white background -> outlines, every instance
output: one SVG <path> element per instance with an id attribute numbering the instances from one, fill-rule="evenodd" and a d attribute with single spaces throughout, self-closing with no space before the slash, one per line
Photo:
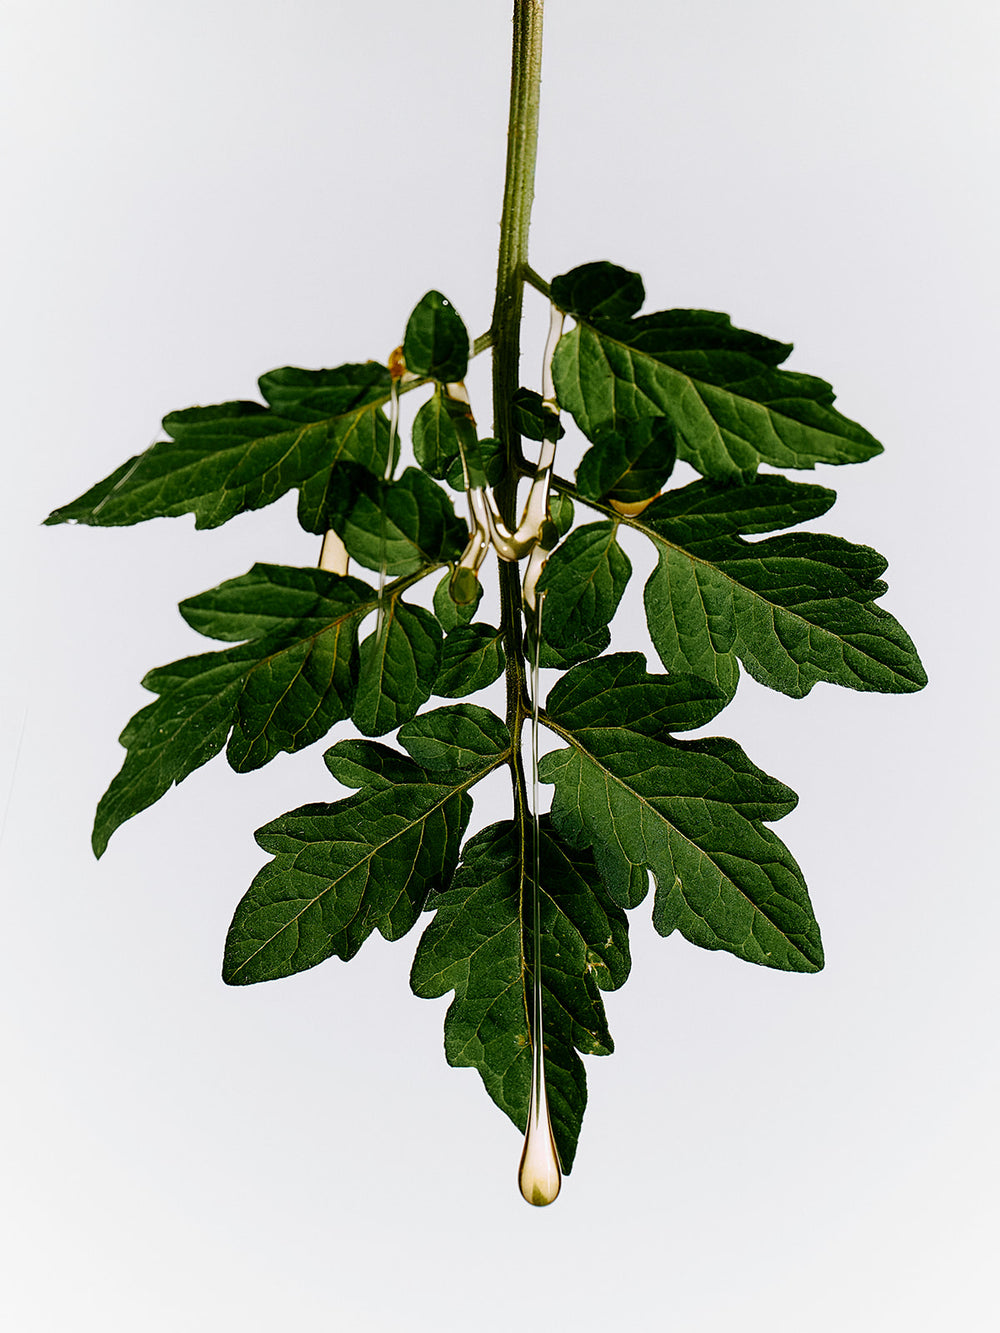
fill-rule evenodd
<path id="1" fill-rule="evenodd" d="M 159 417 L 172 408 L 255 395 L 255 376 L 277 365 L 323 366 L 386 356 L 423 291 L 444 289 L 477 334 L 489 323 L 503 165 L 510 0 L 259 1 L 5 0 L 1 121 L 5 138 L 3 631 L 0 808 L 10 792 L 2 847 L 2 1176 L 0 1315 L 11 1332 L 336 1328 L 375 1332 L 546 1327 L 724 1333 L 993 1329 L 998 1210 L 996 699 L 997 76 L 1000 19 L 985 0 L 674 1 L 549 0 L 532 262 L 545 276 L 603 257 L 643 272 L 650 309 L 688 305 L 729 311 L 737 323 L 797 343 L 790 365 L 831 379 L 841 408 L 885 442 L 886 454 L 861 468 L 818 471 L 842 498 L 820 526 L 878 547 L 891 559 L 886 602 L 915 637 L 932 682 L 921 695 L 862 695 L 821 685 L 798 703 L 746 682 L 718 728 L 801 794 L 800 807 L 778 827 L 806 871 L 827 947 L 827 970 L 814 977 L 769 972 L 653 934 L 646 905 L 633 915 L 634 970 L 627 988 L 606 1000 L 618 1053 L 588 1064 L 591 1098 L 576 1167 L 555 1207 L 531 1211 L 514 1188 L 519 1139 L 470 1072 L 448 1069 L 440 1045 L 445 1005 L 408 994 L 413 937 L 272 985 L 227 990 L 218 973 L 231 911 L 263 860 L 251 830 L 304 800 L 337 799 L 317 746 L 242 778 L 216 760 L 122 829 L 99 865 L 87 846 L 94 804 L 122 760 L 116 734 L 148 697 L 137 683 L 148 668 L 212 646 L 184 626 L 173 604 L 263 561 L 313 564 L 317 545 L 295 527 L 293 499 L 204 534 L 186 517 L 128 529 L 39 528 L 40 520 L 157 437 Z M 542 303 L 531 296 L 524 379 L 536 384 Z M 625 643 L 640 640 L 639 574 L 620 619 Z"/>

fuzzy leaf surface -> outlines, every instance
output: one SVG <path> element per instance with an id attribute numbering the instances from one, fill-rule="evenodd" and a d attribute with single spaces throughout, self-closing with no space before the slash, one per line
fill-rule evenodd
<path id="1" fill-rule="evenodd" d="M 382 538 L 384 529 L 386 573 L 393 577 L 409 574 L 424 566 L 458 560 L 468 538 L 467 526 L 455 514 L 451 499 L 443 489 L 417 468 L 407 468 L 398 480 L 388 485 L 370 476 L 341 522 L 331 520 L 331 524 L 342 538 L 350 556 L 366 568 L 378 570 L 382 563 Z"/>
<path id="2" fill-rule="evenodd" d="M 476 578 L 475 583 L 475 597 L 470 601 L 462 604 L 453 599 L 451 586 L 452 574 L 450 570 L 437 585 L 433 597 L 434 612 L 444 630 L 448 633 L 459 626 L 468 624 L 474 617 L 483 596 L 482 584 Z"/>
<path id="3" fill-rule="evenodd" d="M 549 557 L 538 583 L 538 594 L 547 594 L 542 619 L 542 638 L 557 646 L 573 645 L 592 638 L 612 620 L 631 575 L 631 563 L 617 540 L 618 521 L 605 521 L 576 527 Z"/>
<path id="4" fill-rule="evenodd" d="M 880 577 L 887 563 L 875 550 L 824 534 L 798 532 L 747 543 L 740 534 L 755 534 L 800 523 L 826 512 L 836 495 L 826 488 L 792 482 L 780 476 L 762 475 L 749 483 L 724 488 L 702 480 L 664 494 L 638 516 L 620 520 L 648 536 L 658 551 L 658 565 L 645 588 L 645 605 L 651 636 L 665 668 L 701 675 L 731 695 L 738 681 L 738 659 L 755 679 L 794 698 L 804 697 L 818 680 L 863 691 L 908 692 L 921 688 L 927 680 L 913 645 L 898 621 L 874 602 L 887 589 Z"/>
<path id="5" fill-rule="evenodd" d="M 406 604 L 400 597 L 386 597 L 383 624 L 361 643 L 359 681 L 351 717 L 358 729 L 367 736 L 383 735 L 411 719 L 430 697 L 440 666 L 443 636 L 437 619 L 423 607 Z"/>
<path id="6" fill-rule="evenodd" d="M 418 945 L 411 975 L 412 990 L 424 999 L 455 992 L 445 1018 L 445 1051 L 450 1065 L 476 1067 L 491 1098 L 523 1132 L 527 1121 L 531 1068 L 529 1016 L 533 969 L 525 847 L 513 823 L 502 822 L 485 829 L 467 842 L 452 887 L 430 901 L 436 913 Z M 568 846 L 544 816 L 541 822 L 541 958 L 547 1078 L 553 1128 L 564 1170 L 571 1169 L 586 1102 L 586 1075 L 578 1052 L 607 1055 L 613 1048 L 600 993 L 624 984 L 630 965 L 626 918 L 604 891 L 589 852 Z"/>
<path id="7" fill-rule="evenodd" d="M 445 697 L 462 697 L 485 688 L 499 678 L 504 671 L 506 659 L 502 644 L 502 631 L 492 626 L 478 622 L 455 628 L 448 633 L 443 644 L 440 670 L 434 684 L 433 693 Z"/>
<path id="8" fill-rule="evenodd" d="M 388 459 L 389 425 L 382 408 L 389 396 L 389 374 L 384 366 L 371 362 L 312 372 L 289 367 L 267 373 L 258 382 L 265 403 L 238 401 L 174 412 L 165 417 L 162 425 L 169 438 L 128 461 L 73 502 L 49 514 L 46 524 L 73 522 L 101 526 L 129 525 L 157 517 L 194 513 L 198 529 L 216 527 L 240 513 L 266 506 L 296 487 L 300 490 L 299 521 L 307 531 L 321 533 L 330 487 L 337 485 L 336 464 L 349 461 L 383 476 Z"/>
<path id="9" fill-rule="evenodd" d="M 361 785 L 358 794 L 330 804 L 310 804 L 280 817 L 257 832 L 257 841 L 273 858 L 260 872 L 236 910 L 226 944 L 222 978 L 229 984 L 246 984 L 288 976 L 312 967 L 335 954 L 347 961 L 376 928 L 388 941 L 398 939 L 414 925 L 430 892 L 444 890 L 451 880 L 473 804 L 467 790 L 502 760 L 503 750 L 485 743 L 476 760 L 458 771 L 427 770 L 402 753 L 371 741 L 340 742 L 325 757 L 333 775 L 346 785 Z"/>
<path id="10" fill-rule="evenodd" d="M 510 737 L 505 723 L 491 711 L 479 705 L 469 703 L 442 707 L 421 714 L 399 729 L 398 740 L 417 763 L 430 770 L 478 768 L 484 759 L 502 759 L 510 751 Z"/>
<path id="11" fill-rule="evenodd" d="M 521 387 L 515 392 L 513 401 L 518 431 L 522 437 L 540 442 L 546 440 L 557 443 L 565 434 L 565 430 L 555 412 L 546 407 L 541 395 L 536 391 Z"/>
<path id="12" fill-rule="evenodd" d="M 543 632 L 539 649 L 539 666 L 545 668 L 563 670 L 585 659 L 598 656 L 610 645 L 611 635 L 608 626 L 601 626 L 590 635 L 565 644 L 555 645 L 546 638 L 543 624 Z M 534 643 L 531 635 L 526 633 L 523 643 L 525 655 L 528 661 L 534 661 Z"/>
<path id="13" fill-rule="evenodd" d="M 444 382 L 463 381 L 467 370 L 470 342 L 466 327 L 451 302 L 439 292 L 431 290 L 421 299 L 408 320 L 403 347 L 407 369 L 414 374 Z"/>
<path id="14" fill-rule="evenodd" d="M 622 423 L 619 427 L 596 431 L 594 445 L 584 456 L 576 473 L 577 489 L 588 499 L 613 501 L 623 504 L 635 504 L 657 494 L 672 472 L 676 458 L 676 441 L 673 427 L 665 417 L 650 417 L 637 422 Z"/>
<path id="15" fill-rule="evenodd" d="M 641 278 L 615 266 L 602 262 L 583 266 L 552 281 L 553 300 L 577 319 L 576 327 L 561 338 L 552 364 L 558 399 L 591 439 L 599 430 L 650 417 L 667 416 L 676 431 L 678 455 L 706 477 L 727 481 L 753 478 L 760 461 L 784 468 L 812 468 L 818 463 L 839 464 L 863 461 L 882 451 L 868 431 L 833 408 L 834 392 L 828 383 L 813 376 L 778 369 L 792 347 L 734 327 L 726 314 L 696 310 L 671 310 L 634 318 L 635 299 L 642 296 Z"/>
<path id="16" fill-rule="evenodd" d="M 667 721 L 676 708 L 686 726 L 705 704 L 703 681 L 689 681 L 694 712 L 687 715 L 683 686 L 667 677 L 646 676 L 633 661 L 633 680 L 609 682 L 611 674 L 635 655 L 619 655 L 576 667 L 552 690 L 543 720 L 570 748 L 545 755 L 540 766 L 541 780 L 555 784 L 552 822 L 572 845 L 590 845 L 610 894 L 625 906 L 635 906 L 635 869 L 649 868 L 657 883 L 652 921 L 663 936 L 677 929 L 693 943 L 778 969 L 811 972 L 823 966 L 820 936 L 800 869 L 786 847 L 761 821 L 778 819 L 795 807 L 795 793 L 757 768 L 734 742 L 722 738 L 680 743 L 666 731 L 654 739 L 651 716 Z"/>
<path id="17" fill-rule="evenodd" d="M 467 459 L 470 464 L 471 478 L 472 484 L 497 486 L 502 478 L 505 467 L 505 456 L 500 440 L 489 437 L 477 440 L 475 451 L 471 456 L 467 450 Z M 461 457 L 452 462 L 446 475 L 447 484 L 456 491 L 464 491 L 465 485 Z"/>
<path id="18" fill-rule="evenodd" d="M 440 479 L 447 477 L 451 468 L 460 457 L 459 438 L 451 415 L 446 406 L 440 385 L 436 385 L 434 394 L 419 409 L 414 420 L 412 435 L 414 453 L 421 468 L 431 476 Z"/>
<path id="19" fill-rule="evenodd" d="M 98 806 L 93 837 L 94 850 L 101 856 L 113 831 L 219 752 L 228 743 L 227 756 L 232 767 L 243 772 L 262 766 L 281 751 L 295 751 L 317 740 L 351 711 L 356 688 L 358 665 L 358 625 L 378 601 L 374 590 L 360 581 L 319 570 L 257 564 L 248 573 L 180 604 L 183 617 L 202 634 L 227 641 L 248 641 L 227 650 L 190 657 L 152 671 L 143 679 L 143 686 L 161 696 L 132 717 L 120 738 L 129 755 Z"/>

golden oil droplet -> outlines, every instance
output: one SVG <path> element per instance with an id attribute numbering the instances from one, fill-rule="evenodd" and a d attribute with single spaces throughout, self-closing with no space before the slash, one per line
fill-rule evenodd
<path id="1" fill-rule="evenodd" d="M 521 1193 L 526 1202 L 535 1206 L 544 1206 L 553 1202 L 559 1194 L 561 1185 L 561 1170 L 550 1122 L 543 1074 L 537 1094 L 533 1076 L 527 1130 L 519 1167 L 518 1182 Z"/>

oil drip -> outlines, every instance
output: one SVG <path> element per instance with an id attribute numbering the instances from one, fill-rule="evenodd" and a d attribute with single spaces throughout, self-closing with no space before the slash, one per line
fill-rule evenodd
<path id="1" fill-rule="evenodd" d="M 545 1070 L 541 966 L 540 829 L 538 779 L 539 696 L 539 661 L 542 613 L 545 593 L 537 598 L 533 642 L 532 679 L 532 720 L 531 743 L 533 831 L 532 927 L 533 982 L 532 987 L 532 1067 L 527 1127 L 518 1176 L 520 1192 L 527 1202 L 536 1206 L 547 1206 L 557 1198 L 561 1185 L 561 1169 L 550 1120 Z"/>
<path id="2" fill-rule="evenodd" d="M 382 634 L 385 618 L 384 592 L 387 572 L 387 520 L 386 507 L 388 492 L 388 485 L 391 480 L 399 428 L 399 382 L 406 368 L 401 359 L 401 348 L 390 357 L 390 408 L 388 453 L 384 476 L 384 486 L 380 499 L 380 533 L 379 556 L 378 605 L 375 635 L 377 641 Z"/>

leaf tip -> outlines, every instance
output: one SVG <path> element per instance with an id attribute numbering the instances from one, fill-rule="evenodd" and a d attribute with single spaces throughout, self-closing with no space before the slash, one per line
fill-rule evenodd
<path id="1" fill-rule="evenodd" d="M 246 977 L 240 977 L 238 974 L 239 969 L 233 965 L 227 954 L 224 958 L 221 973 L 221 978 L 224 984 L 228 986 L 238 986 L 247 984 L 248 980 Z"/>

